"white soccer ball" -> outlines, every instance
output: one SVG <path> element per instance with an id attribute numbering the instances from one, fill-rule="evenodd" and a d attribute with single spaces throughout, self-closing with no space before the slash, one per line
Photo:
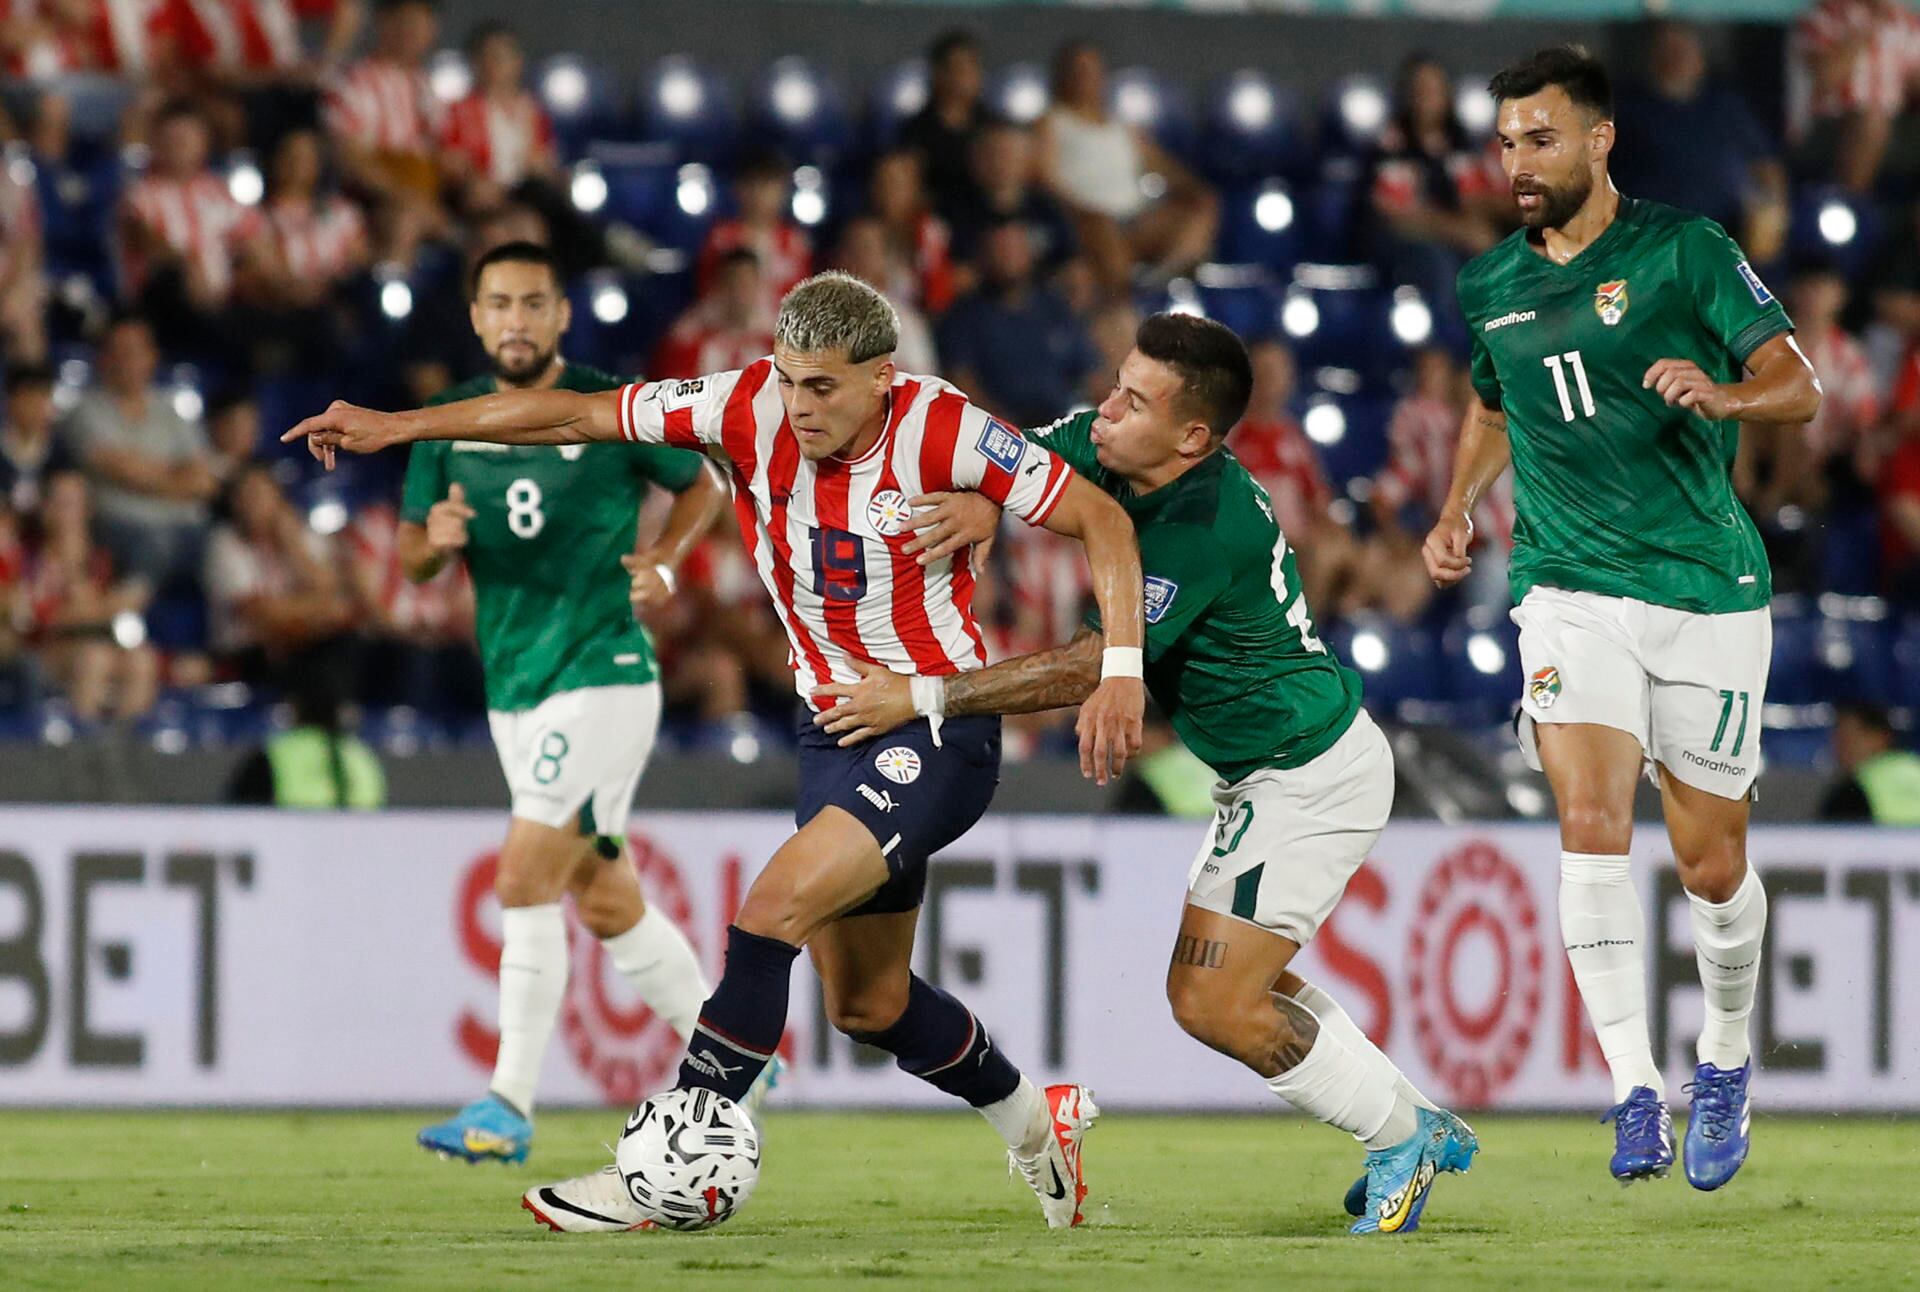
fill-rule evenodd
<path id="1" fill-rule="evenodd" d="M 760 1147 L 757 1131 L 745 1110 L 728 1098 L 706 1089 L 673 1089 L 643 1100 L 630 1116 L 616 1150 L 616 1165 L 628 1192 L 651 1226 L 684 1230 L 708 1229 L 729 1219 L 751 1194 L 759 1177 Z"/>

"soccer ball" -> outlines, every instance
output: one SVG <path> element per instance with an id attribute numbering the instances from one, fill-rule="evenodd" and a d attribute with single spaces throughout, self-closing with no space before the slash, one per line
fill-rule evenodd
<path id="1" fill-rule="evenodd" d="M 727 1098 L 707 1089 L 673 1089 L 642 1101 L 630 1116 L 616 1150 L 615 1163 L 629 1195 L 645 1215 L 646 1226 L 688 1230 L 709 1228 L 728 1220 L 752 1193 L 759 1176 L 760 1148 L 757 1130 L 745 1110 Z"/>

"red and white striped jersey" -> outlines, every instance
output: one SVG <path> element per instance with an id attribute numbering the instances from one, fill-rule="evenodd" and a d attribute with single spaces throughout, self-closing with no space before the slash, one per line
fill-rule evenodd
<path id="1" fill-rule="evenodd" d="M 5 71 L 29 79 L 48 79 L 70 73 L 99 72 L 136 76 L 150 72 L 161 46 L 173 41 L 172 8 L 158 0 L 97 0 L 60 10 L 46 0 L 0 0 L 0 22 L 11 24 L 16 45 L 8 52 Z"/>
<path id="2" fill-rule="evenodd" d="M 551 121 L 534 96 L 523 91 L 512 102 L 502 103 L 477 92 L 451 105 L 441 128 L 440 146 L 465 158 L 476 175 L 508 189 L 525 179 L 553 150 L 555 138 Z"/>
<path id="3" fill-rule="evenodd" d="M 1249 419 L 1237 426 L 1228 436 L 1228 446 L 1253 478 L 1267 491 L 1281 533 L 1298 537 L 1312 533 L 1332 498 L 1332 489 L 1318 454 L 1298 421 L 1288 413 L 1275 420 Z"/>
<path id="4" fill-rule="evenodd" d="M 442 111 L 424 70 L 372 56 L 344 69 L 327 90 L 324 108 L 326 126 L 332 135 L 377 152 L 428 155 L 434 152 Z"/>
<path id="5" fill-rule="evenodd" d="M 1032 526 L 1049 518 L 1074 476 L 1066 463 L 969 402 L 961 392 L 937 378 L 896 375 L 885 432 L 859 460 L 806 460 L 788 423 L 770 358 L 762 358 L 741 371 L 624 386 L 619 395 L 620 428 L 626 439 L 698 450 L 717 449 L 730 466 L 736 515 L 745 547 L 784 622 L 799 694 L 811 706 L 814 686 L 859 680 L 851 661 L 873 662 L 904 675 L 929 676 L 972 670 L 986 664 L 985 643 L 972 610 L 974 580 L 968 552 L 920 566 L 902 547 L 911 540 L 908 499 L 932 491 L 978 491 Z"/>
<path id="6" fill-rule="evenodd" d="M 289 274 L 299 279 L 332 283 L 359 265 L 366 255 L 367 233 L 364 219 L 353 202 L 341 195 L 335 194 L 308 200 L 273 201 L 262 208 L 263 227 Z"/>
<path id="7" fill-rule="evenodd" d="M 1450 488 L 1461 419 L 1460 410 L 1448 401 L 1412 395 L 1397 404 L 1389 425 L 1389 461 L 1373 482 L 1374 489 L 1395 509 L 1416 502 L 1432 517 L 1443 508 Z M 1514 522 L 1511 475 L 1508 471 L 1482 496 L 1472 515 L 1476 542 L 1489 541 L 1510 547 Z"/>
<path id="8" fill-rule="evenodd" d="M 1920 16 L 1903 4 L 1882 5 L 1869 0 L 1820 0 L 1799 20 L 1797 36 L 1804 58 L 1820 58 L 1842 47 L 1851 50 L 1847 74 L 1829 87 L 1806 86 L 1807 107 L 1816 118 L 1866 110 L 1897 114 L 1920 78 Z"/>
<path id="9" fill-rule="evenodd" d="M 1882 400 L 1870 361 L 1860 343 L 1836 325 L 1819 334 L 1801 328 L 1796 339 L 1820 380 L 1824 391 L 1818 414 L 1802 429 L 1807 441 L 1821 458 L 1854 451 L 1864 434 L 1880 421 Z"/>
<path id="10" fill-rule="evenodd" d="M 255 214 L 234 199 L 225 181 L 208 169 L 182 181 L 150 174 L 136 181 L 122 198 L 128 212 L 164 245 L 199 269 L 208 284 L 223 297 L 231 289 L 236 250 L 258 227 Z M 128 294 L 136 293 L 144 286 L 149 266 L 129 249 L 122 249 L 122 282 Z"/>
<path id="11" fill-rule="evenodd" d="M 171 0 L 181 52 L 190 65 L 198 69 L 268 72 L 286 70 L 299 64 L 303 57 L 299 26 L 302 13 L 316 6 L 291 0 Z"/>

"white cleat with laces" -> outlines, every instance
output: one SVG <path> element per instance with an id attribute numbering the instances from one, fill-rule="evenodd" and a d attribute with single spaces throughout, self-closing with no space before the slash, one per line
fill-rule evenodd
<path id="1" fill-rule="evenodd" d="M 629 1195 L 617 1167 L 611 1164 L 598 1170 L 551 1185 L 536 1187 L 523 1195 L 522 1207 L 554 1232 L 565 1233 L 621 1232 L 646 1227 L 645 1216 Z"/>
<path id="2" fill-rule="evenodd" d="M 1081 1207 L 1087 1195 L 1081 1152 L 1081 1140 L 1100 1114 L 1091 1092 L 1081 1085 L 1063 1084 L 1048 1087 L 1045 1092 L 1051 1113 L 1052 1131 L 1044 1151 L 1029 1159 L 1009 1151 L 1010 1167 L 1018 1172 L 1039 1198 L 1049 1229 L 1062 1229 L 1081 1225 L 1084 1220 Z"/>

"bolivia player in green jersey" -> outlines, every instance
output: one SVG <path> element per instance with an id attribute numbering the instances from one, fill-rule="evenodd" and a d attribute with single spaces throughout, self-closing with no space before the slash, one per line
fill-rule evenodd
<path id="1" fill-rule="evenodd" d="M 502 906 L 498 1053 L 489 1091 L 450 1119 L 420 1132 L 423 1147 L 468 1160 L 523 1161 L 530 1150 L 535 1084 L 566 990 L 569 957 L 562 899 L 571 893 L 580 919 L 647 1005 L 685 1038 L 710 990 L 690 945 L 664 913 L 646 904 L 624 841 L 630 805 L 659 726 L 661 702 L 655 651 L 634 613 L 670 595 L 674 569 L 725 505 L 725 487 L 697 454 L 658 446 L 622 445 L 519 447 L 468 441 L 438 441 L 414 446 L 405 479 L 399 553 L 410 578 L 429 579 L 451 560 L 464 560 L 473 580 L 491 729 L 512 797 L 508 836 L 499 856 L 496 891 Z M 483 256 L 472 273 L 471 320 L 491 360 L 493 373 L 448 390 L 432 402 L 445 404 L 502 389 L 615 390 L 619 379 L 565 360 L 558 351 L 570 313 L 552 253 L 531 243 L 510 243 Z M 654 543 L 636 552 L 638 510 L 650 485 L 678 495 Z"/>
<path id="2" fill-rule="evenodd" d="M 1465 1124 L 1426 1101 L 1325 990 L 1290 972 L 1288 965 L 1323 923 L 1380 834 L 1393 801 L 1394 769 L 1389 742 L 1360 705 L 1360 681 L 1316 636 L 1293 555 L 1265 493 L 1223 443 L 1249 401 L 1252 368 L 1239 338 L 1219 324 L 1175 314 L 1147 319 L 1100 409 L 1064 419 L 1029 436 L 1118 500 L 1136 525 L 1144 575 L 1147 687 L 1187 745 L 1217 772 L 1215 823 L 1197 850 L 1167 984 L 1176 1019 L 1192 1036 L 1259 1072 L 1274 1093 L 1361 1141 L 1369 1151 L 1364 1204 L 1355 1199 L 1356 1233 L 1412 1232 L 1437 1171 L 1467 1169 L 1477 1145 Z M 817 694 L 839 700 L 815 719 L 846 744 L 866 740 L 914 719 L 916 708 L 944 716 L 1035 711 L 1081 703 L 1099 683 L 1103 641 L 1096 624 L 1066 645 L 951 678 L 918 704 L 906 679 L 873 667 L 858 684 L 825 686 Z M 927 499 L 935 507 L 919 519 L 934 556 L 992 534 L 999 511 L 983 501 L 954 495 Z M 1083 770 L 1104 782 L 1110 769 L 1083 757 Z"/>
<path id="3" fill-rule="evenodd" d="M 1712 221 L 1617 193 L 1607 175 L 1615 138 L 1607 73 L 1584 50 L 1565 46 L 1534 53 L 1493 78 L 1499 140 L 1524 227 L 1461 271 L 1458 297 L 1472 337 L 1472 381 L 1480 399 L 1465 420 L 1448 504 L 1423 549 L 1430 574 L 1443 586 L 1465 577 L 1472 505 L 1511 462 L 1517 509 L 1511 576 L 1526 684 L 1519 721 L 1523 746 L 1550 779 L 1562 832 L 1560 919 L 1570 963 L 1614 1080 L 1616 1147 L 1609 1169 L 1622 1181 L 1665 1175 L 1674 1160 L 1671 1122 L 1646 1020 L 1644 925 L 1628 868 L 1635 782 L 1645 764 L 1658 782 L 1680 881 L 1688 892 L 1705 1008 L 1684 1157 L 1689 1182 L 1706 1191 L 1727 1183 L 1748 1153 L 1749 1034 L 1768 904 L 1745 855 L 1749 797 L 1759 766 L 1760 724 L 1770 653 L 1770 573 L 1760 539 L 1729 480 L 1740 423 L 1789 428 L 1814 416 L 1821 391 L 1783 309 L 1728 235 Z"/>

